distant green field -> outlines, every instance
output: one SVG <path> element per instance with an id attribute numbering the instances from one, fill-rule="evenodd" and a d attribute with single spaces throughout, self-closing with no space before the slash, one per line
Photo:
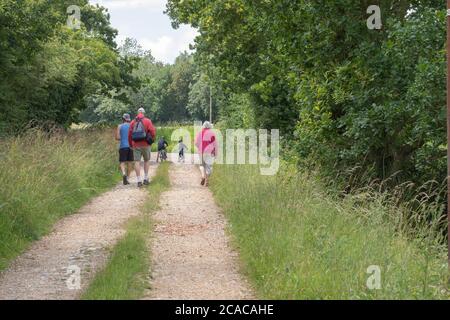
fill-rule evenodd
<path id="1" fill-rule="evenodd" d="M 177 147 L 179 139 L 182 137 L 184 142 L 187 146 L 189 148 L 188 153 L 194 153 L 196 149 L 194 146 L 194 126 L 160 126 L 155 129 L 157 129 L 157 135 L 156 142 L 152 146 L 152 151 L 155 152 L 157 151 L 157 142 L 159 138 L 164 137 L 169 145 L 169 149 L 168 147 L 169 152 L 178 152 Z M 191 142 L 189 144 L 189 136 Z"/>

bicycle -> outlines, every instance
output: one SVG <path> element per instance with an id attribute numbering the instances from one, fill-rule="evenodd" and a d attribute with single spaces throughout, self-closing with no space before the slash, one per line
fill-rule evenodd
<path id="1" fill-rule="evenodd" d="M 158 159 L 162 161 L 160 162 L 166 161 L 167 159 L 167 151 L 164 149 L 158 152 L 157 161 L 158 163 Z"/>

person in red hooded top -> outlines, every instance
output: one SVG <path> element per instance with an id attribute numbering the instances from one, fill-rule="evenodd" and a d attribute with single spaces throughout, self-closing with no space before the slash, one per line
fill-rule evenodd
<path id="1" fill-rule="evenodd" d="M 138 187 L 142 187 L 144 185 L 149 185 L 149 175 L 148 177 L 151 154 L 151 144 L 155 141 L 156 135 L 156 130 L 150 119 L 145 116 L 145 109 L 139 108 L 137 117 L 130 123 L 128 135 L 129 144 L 133 149 L 135 165 L 135 170 L 137 178 Z M 141 180 L 141 158 L 144 157 L 144 181 Z"/>

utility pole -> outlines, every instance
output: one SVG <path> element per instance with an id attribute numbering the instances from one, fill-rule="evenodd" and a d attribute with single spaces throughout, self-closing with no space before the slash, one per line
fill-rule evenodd
<path id="1" fill-rule="evenodd" d="M 447 0 L 447 194 L 447 214 L 448 236 L 448 268 L 450 274 L 450 147 L 450 87 L 450 0 Z"/>
<path id="2" fill-rule="evenodd" d="M 212 123 L 213 118 L 212 113 L 212 88 L 211 84 L 209 89 L 210 97 L 210 122 L 212 125 L 213 121 Z M 448 0 L 449 2 L 450 4 L 450 0 Z"/>

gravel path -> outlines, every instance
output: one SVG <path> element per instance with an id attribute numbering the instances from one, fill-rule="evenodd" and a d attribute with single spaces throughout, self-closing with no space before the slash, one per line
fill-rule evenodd
<path id="1" fill-rule="evenodd" d="M 36 242 L 23 254 L 14 261 L 9 268 L 0 274 L 0 299 L 77 299 L 92 279 L 96 271 L 100 270 L 105 264 L 109 255 L 109 250 L 125 233 L 124 224 L 128 219 L 139 214 L 139 207 L 145 199 L 147 192 L 137 189 L 133 179 L 133 184 L 129 186 L 119 185 L 111 191 L 104 194 L 94 199 L 75 214 L 62 219 L 54 227 L 53 232 Z M 76 268 L 70 266 L 76 266 L 80 268 L 81 276 L 81 289 L 76 289 L 77 281 L 67 284 L 68 274 L 68 269 L 76 272 Z M 156 164 L 152 162 L 151 175 L 155 173 Z"/>
<path id="2" fill-rule="evenodd" d="M 238 254 L 230 247 L 228 238 L 225 232 L 227 222 L 216 205 L 210 190 L 200 185 L 200 173 L 197 167 L 191 164 L 174 164 L 170 170 L 170 178 L 172 186 L 170 190 L 162 194 L 160 203 L 161 209 L 154 215 L 155 223 L 154 238 L 151 243 L 152 262 L 151 289 L 147 293 L 146 299 L 253 299 L 253 294 L 246 280 L 239 274 L 238 265 Z"/>

